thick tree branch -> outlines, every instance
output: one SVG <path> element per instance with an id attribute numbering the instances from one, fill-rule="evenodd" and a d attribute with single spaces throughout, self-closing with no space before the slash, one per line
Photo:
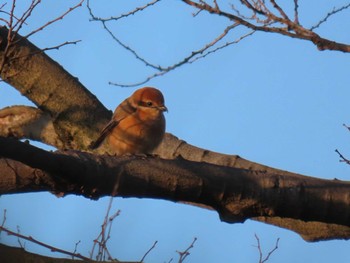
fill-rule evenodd
<path id="1" fill-rule="evenodd" d="M 64 144 L 58 137 L 54 127 L 53 123 L 49 114 L 45 113 L 40 110 L 33 107 L 25 106 L 12 106 L 0 110 L 0 136 L 9 137 L 14 137 L 20 139 L 29 139 L 33 140 L 40 141 L 49 145 L 55 146 L 57 148 L 62 148 Z"/>
<path id="2" fill-rule="evenodd" d="M 60 141 L 65 144 L 53 146 L 63 148 L 84 149 L 91 143 L 91 139 L 101 128 L 103 124 L 100 122 L 108 122 L 111 113 L 107 111 L 94 95 L 89 92 L 76 78 L 74 78 L 57 63 L 50 58 L 38 48 L 31 44 L 28 40 L 17 35 L 14 43 L 7 52 L 7 60 L 1 73 L 1 78 L 19 91 L 38 106 L 42 111 L 51 116 L 52 122 Z M 0 60 L 3 58 L 7 41 L 8 30 L 4 27 L 0 27 Z"/>
<path id="3" fill-rule="evenodd" d="M 289 229 L 299 233 L 308 240 L 339 238 L 350 238 L 350 223 L 349 219 L 350 211 L 350 183 L 334 180 L 325 180 L 293 174 L 269 173 L 265 171 L 255 171 L 215 165 L 202 162 L 194 162 L 179 158 L 172 160 L 166 160 L 158 158 L 131 156 L 116 158 L 112 156 L 98 156 L 91 154 L 74 151 L 56 152 L 48 152 L 27 144 L 12 139 L 0 138 L 0 155 L 8 159 L 0 159 L 0 167 L 2 182 L 0 182 L 0 194 L 36 191 L 51 191 L 80 195 L 94 199 L 104 196 L 134 197 L 163 199 L 176 202 L 183 202 L 215 210 L 219 213 L 221 220 L 229 223 L 242 222 L 250 218 L 261 221 L 269 222 L 270 217 L 275 225 L 283 226 L 289 224 Z M 314 226 L 313 230 L 309 227 L 306 234 L 304 227 L 309 223 Z M 333 230 L 326 232 L 321 231 L 326 228 Z"/>

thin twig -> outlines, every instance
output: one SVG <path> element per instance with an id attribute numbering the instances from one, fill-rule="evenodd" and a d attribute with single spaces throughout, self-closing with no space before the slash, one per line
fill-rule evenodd
<path id="1" fill-rule="evenodd" d="M 19 237 L 17 239 L 18 245 L 19 243 L 20 248 L 24 248 L 25 247 L 24 244 L 23 245 Z M 17 233 L 20 234 L 20 228 L 17 224 Z"/>
<path id="2" fill-rule="evenodd" d="M 109 84 L 121 87 L 132 87 L 142 85 L 146 83 L 150 80 L 157 77 L 164 75 L 169 72 L 183 65 L 188 63 L 192 63 L 197 60 L 217 51 L 224 47 L 223 46 L 209 52 L 205 53 L 205 51 L 214 46 L 219 42 L 233 29 L 239 25 L 236 23 L 227 27 L 226 27 L 222 34 L 221 34 L 211 42 L 207 44 L 199 50 L 192 51 L 191 54 L 184 58 L 180 61 L 170 66 L 166 67 L 160 67 L 162 66 L 153 67 L 160 71 L 154 74 L 147 77 L 147 78 L 140 82 L 129 84 L 124 84 L 113 82 L 109 82 Z M 226 43 L 224 46 L 227 46 L 238 42 L 248 36 L 253 34 L 255 32 L 251 32 L 241 37 L 239 40 Z M 138 56 L 135 58 L 137 58 L 149 66 L 151 64 Z"/>
<path id="3" fill-rule="evenodd" d="M 81 7 L 83 3 L 86 0 L 81 0 L 78 4 L 72 7 L 71 7 L 65 12 L 61 15 L 54 19 L 47 22 L 47 23 L 40 27 L 34 30 L 25 36 L 24 37 L 24 38 L 28 38 L 32 35 L 42 30 L 52 24 L 59 20 L 62 20 L 67 14 L 71 13 L 71 12 L 79 7 Z"/>
<path id="4" fill-rule="evenodd" d="M 120 19 L 125 18 L 131 15 L 134 15 L 139 12 L 161 1 L 162 0 L 155 0 L 151 2 L 150 2 L 143 6 L 137 7 L 128 13 L 122 14 L 119 16 L 107 18 L 96 17 L 92 11 L 91 7 L 90 6 L 90 0 L 87 0 L 87 7 L 89 11 L 92 18 L 91 17 L 90 21 L 101 21 L 105 22 L 114 20 L 115 21 Z"/>
<path id="5" fill-rule="evenodd" d="M 328 13 L 327 14 L 324 18 L 319 21 L 316 25 L 313 26 L 308 30 L 312 31 L 319 27 L 329 19 L 327 18 L 329 18 L 334 15 L 350 7 L 350 3 L 348 4 L 343 6 L 339 8 L 335 8 L 335 6 L 332 11 Z"/>
<path id="6" fill-rule="evenodd" d="M 133 54 L 136 58 L 137 59 L 144 63 L 146 66 L 150 67 L 159 71 L 162 71 L 162 67 L 153 64 L 149 62 L 140 56 L 135 50 L 123 43 L 120 39 L 116 37 L 113 33 L 107 26 L 105 22 L 102 22 L 104 28 L 116 42 L 120 45 L 125 49 Z"/>
<path id="7" fill-rule="evenodd" d="M 0 230 L 5 232 L 9 235 L 12 235 L 31 242 L 41 246 L 47 248 L 53 252 L 57 252 L 68 255 L 69 256 L 73 256 L 80 259 L 87 261 L 91 261 L 89 258 L 85 257 L 78 253 L 73 253 L 47 244 L 37 240 L 31 236 L 25 236 L 19 233 L 17 233 L 5 228 L 2 226 L 0 226 Z"/>
<path id="8" fill-rule="evenodd" d="M 220 46 L 212 50 L 211 50 L 204 54 L 200 56 L 195 57 L 194 59 L 189 61 L 189 63 L 192 63 L 198 60 L 199 59 L 205 58 L 207 56 L 218 51 L 219 50 L 229 46 L 235 44 L 239 43 L 240 41 L 249 36 L 250 36 L 256 32 L 257 31 L 251 31 L 244 35 L 233 41 L 228 42 L 223 45 Z"/>
<path id="9" fill-rule="evenodd" d="M 78 245 L 82 242 L 79 240 L 79 241 L 75 243 L 75 247 L 73 253 L 76 254 Z M 74 256 L 72 256 L 72 259 L 74 259 Z"/>
<path id="10" fill-rule="evenodd" d="M 6 216 L 7 211 L 8 210 L 4 209 L 3 220 L 1 226 L 2 227 L 4 227 L 7 217 Z M 1 231 L 0 229 L 0 233 L 1 235 Z"/>
<path id="11" fill-rule="evenodd" d="M 340 162 L 344 162 L 349 165 L 350 165 L 350 160 L 343 156 L 338 150 L 337 148 L 335 151 L 339 156 L 340 158 L 339 162 L 340 160 Z"/>
<path id="12" fill-rule="evenodd" d="M 21 17 L 17 19 L 14 14 L 15 9 L 16 5 L 16 0 L 13 0 L 11 8 L 9 14 L 9 20 L 7 21 L 8 29 L 7 42 L 3 52 L 2 59 L 0 63 L 0 74 L 2 73 L 4 68 L 6 64 L 13 59 L 17 59 L 18 58 L 13 58 L 9 61 L 8 53 L 11 47 L 18 42 L 24 39 L 28 38 L 39 31 L 40 31 L 57 21 L 63 19 L 66 15 L 82 5 L 85 0 L 81 0 L 78 4 L 70 8 L 64 13 L 58 17 L 50 21 L 38 28 L 32 31 L 25 36 L 19 37 L 16 41 L 15 39 L 18 35 L 20 30 L 25 22 L 31 15 L 34 10 L 41 2 L 41 0 L 32 0 L 28 8 L 23 12 Z M 42 49 L 40 52 L 47 51 L 53 49 L 58 49 L 65 45 L 71 44 L 75 44 L 80 41 L 72 41 L 70 42 L 66 42 L 62 44 L 52 47 Z M 14 24 L 14 17 L 17 20 Z M 2 4 L 1 8 L 4 6 Z"/>
<path id="13" fill-rule="evenodd" d="M 4 4 L 0 6 L 0 13 L 3 13 L 9 16 L 10 18 L 11 14 L 11 13 L 7 11 L 3 10 L 2 10 L 6 5 L 8 3 L 4 3 Z M 4 18 L 0 18 L 0 21 L 3 21 L 9 28 L 9 21 Z M 16 19 L 17 20 L 19 20 L 19 18 L 18 18 L 13 14 L 12 13 L 12 17 Z"/>
<path id="14" fill-rule="evenodd" d="M 41 0 L 32 0 L 32 2 L 29 7 L 28 7 L 26 11 L 23 12 L 22 17 L 17 20 L 16 25 L 15 23 L 13 27 L 15 30 L 14 37 L 16 36 L 24 24 L 26 24 L 26 20 L 30 17 L 33 11 L 36 7 L 38 5 L 41 3 Z"/>
<path id="15" fill-rule="evenodd" d="M 344 162 L 349 165 L 350 165 L 350 160 L 343 156 L 337 148 L 335 151 L 339 156 L 340 158 L 339 162 L 340 160 L 340 162 Z M 345 124 L 342 125 L 345 127 L 349 132 L 350 130 L 350 126 L 348 126 Z"/>
<path id="16" fill-rule="evenodd" d="M 298 0 L 294 0 L 294 23 L 299 24 L 300 24 L 299 21 L 299 14 L 298 9 L 299 7 Z"/>
<path id="17" fill-rule="evenodd" d="M 234 28 L 238 26 L 243 26 L 251 30 L 249 33 L 241 37 L 236 41 L 230 41 L 218 47 L 213 47 L 233 28 L 226 28 L 227 32 L 224 32 L 211 42 L 207 44 L 202 48 L 194 51 L 177 62 L 171 65 L 165 66 L 158 65 L 150 61 L 140 54 L 137 50 L 123 42 L 120 37 L 116 35 L 106 23 L 107 21 L 118 20 L 136 13 L 141 10 L 145 10 L 149 6 L 157 2 L 157 1 L 150 2 L 144 6 L 136 8 L 125 14 L 107 19 L 99 18 L 93 12 L 88 2 L 88 6 L 92 19 L 101 22 L 104 28 L 119 45 L 132 54 L 135 58 L 143 63 L 146 67 L 150 67 L 157 72 L 148 76 L 144 80 L 130 84 L 126 84 L 115 82 L 109 82 L 109 84 L 124 87 L 132 87 L 142 85 L 154 78 L 164 75 L 173 70 L 186 64 L 190 64 L 215 52 L 223 48 L 238 42 L 257 31 L 275 33 L 294 38 L 306 40 L 310 41 L 316 45 L 319 50 L 334 50 L 346 52 L 350 52 L 350 45 L 334 42 L 322 38 L 311 30 L 303 27 L 299 22 L 299 9 L 298 0 L 294 0 L 294 21 L 290 20 L 284 9 L 274 0 L 264 1 L 266 0 L 240 0 L 241 5 L 250 11 L 250 17 L 244 15 L 233 4 L 231 13 L 221 10 L 216 0 L 212 0 L 212 4 L 208 4 L 209 1 L 200 0 L 196 1 L 186 0 L 181 0 L 186 4 L 193 7 L 197 10 L 192 16 L 197 16 L 201 11 L 206 11 L 211 14 L 226 18 L 234 24 Z M 348 8 L 350 4 L 335 10 L 328 14 L 324 21 L 334 14 Z M 277 9 L 279 14 L 275 15 Z"/>
<path id="18" fill-rule="evenodd" d="M 342 125 L 350 131 L 350 126 L 348 126 L 345 124 Z"/>
<path id="19" fill-rule="evenodd" d="M 107 247 L 107 243 L 110 238 L 111 228 L 112 230 L 112 224 L 115 218 L 120 215 L 120 210 L 116 211 L 115 213 L 110 216 L 109 216 L 112 206 L 113 201 L 113 197 L 111 197 L 109 202 L 104 220 L 101 226 L 101 230 L 98 236 L 93 242 L 93 246 L 90 253 L 90 258 L 92 259 L 96 245 L 98 244 L 98 251 L 96 256 L 96 260 L 105 260 L 107 254 L 107 259 L 109 260 L 113 260 L 113 258 Z"/>
<path id="20" fill-rule="evenodd" d="M 256 246 L 258 250 L 259 254 L 259 263 L 264 263 L 268 261 L 270 257 L 278 248 L 278 246 L 280 238 L 277 238 L 275 245 L 275 247 L 269 251 L 265 258 L 263 258 L 263 254 L 261 246 L 259 237 L 255 233 L 255 237 L 257 241 L 257 246 Z"/>
<path id="21" fill-rule="evenodd" d="M 147 256 L 155 247 L 158 242 L 159 241 L 155 241 L 148 251 L 144 254 L 140 261 L 141 262 L 143 262 Z"/>
<path id="22" fill-rule="evenodd" d="M 278 11 L 284 19 L 289 20 L 290 20 L 286 13 L 285 13 L 281 7 L 277 4 L 275 0 L 270 0 L 271 3 L 276 10 L 278 10 Z"/>
<path id="23" fill-rule="evenodd" d="M 176 252 L 180 255 L 178 263 L 180 263 L 185 262 L 183 261 L 187 258 L 186 257 L 190 255 L 189 251 L 194 247 L 194 245 L 197 240 L 197 238 L 195 237 L 191 244 L 189 246 L 186 250 L 182 252 L 178 251 Z"/>
<path id="24" fill-rule="evenodd" d="M 74 41 L 67 41 L 58 45 L 41 49 L 37 51 L 24 55 L 15 57 L 13 57 L 7 61 L 11 62 L 15 60 L 20 59 L 24 57 L 32 56 L 38 54 L 48 51 L 53 50 L 58 50 L 62 47 L 68 45 L 76 44 L 80 42 L 81 42 L 81 40 L 78 40 Z"/>

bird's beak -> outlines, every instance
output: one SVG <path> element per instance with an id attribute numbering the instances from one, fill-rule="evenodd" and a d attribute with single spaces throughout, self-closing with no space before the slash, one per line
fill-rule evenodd
<path id="1" fill-rule="evenodd" d="M 168 110 L 166 106 L 164 105 L 157 108 L 160 109 L 158 110 L 165 112 L 163 111 L 168 112 Z"/>

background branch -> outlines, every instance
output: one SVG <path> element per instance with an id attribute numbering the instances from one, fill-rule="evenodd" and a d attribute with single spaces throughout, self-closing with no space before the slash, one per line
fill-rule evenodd
<path id="1" fill-rule="evenodd" d="M 189 55 L 185 56 L 172 64 L 162 66 L 147 59 L 135 48 L 130 45 L 123 42 L 120 35 L 112 29 L 115 24 L 131 15 L 136 15 L 141 11 L 153 7 L 156 3 L 161 2 L 156 0 L 122 14 L 106 18 L 96 15 L 90 1 L 86 2 L 88 7 L 92 21 L 100 22 L 106 31 L 116 43 L 132 54 L 135 58 L 146 66 L 155 70 L 155 73 L 149 75 L 140 81 L 127 84 L 113 81 L 108 82 L 111 84 L 122 87 L 133 87 L 145 84 L 153 79 L 164 75 L 178 68 L 196 61 L 233 44 L 237 44 L 245 38 L 257 31 L 269 33 L 274 33 L 311 42 L 320 50 L 329 50 L 345 52 L 350 52 L 350 45 L 323 38 L 313 31 L 318 28 L 323 24 L 331 17 L 341 12 L 345 11 L 350 7 L 350 3 L 337 8 L 336 7 L 309 29 L 300 24 L 299 15 L 300 8 L 297 0 L 293 0 L 293 19 L 289 19 L 288 12 L 284 7 L 273 0 L 267 2 L 263 1 L 257 1 L 243 0 L 232 6 L 232 12 L 225 11 L 221 9 L 216 1 L 213 1 L 212 6 L 205 1 L 200 1 L 182 0 L 183 3 L 196 9 L 195 17 L 202 12 L 206 12 L 212 15 L 226 18 L 230 25 L 228 26 L 211 41 L 205 44 L 200 49 L 189 51 Z M 220 43 L 225 36 L 235 28 L 235 32 L 240 32 L 238 28 L 248 29 L 249 33 L 243 33 L 234 40 L 229 40 L 224 44 Z M 249 15 L 242 15 L 248 11 Z"/>

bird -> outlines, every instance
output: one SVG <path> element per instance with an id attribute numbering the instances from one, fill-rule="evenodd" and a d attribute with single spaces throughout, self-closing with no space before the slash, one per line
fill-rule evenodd
<path id="1" fill-rule="evenodd" d="M 168 110 L 164 103 L 164 97 L 160 90 L 153 87 L 144 87 L 137 90 L 129 97 L 119 104 L 115 110 L 111 120 L 102 130 L 98 138 L 90 146 L 91 149 L 95 149 L 99 147 L 105 139 L 112 154 L 119 156 L 130 154 L 136 155 L 139 154 L 151 154 L 154 149 L 160 144 L 164 136 L 166 123 L 165 118 L 163 113 L 168 111 Z"/>

